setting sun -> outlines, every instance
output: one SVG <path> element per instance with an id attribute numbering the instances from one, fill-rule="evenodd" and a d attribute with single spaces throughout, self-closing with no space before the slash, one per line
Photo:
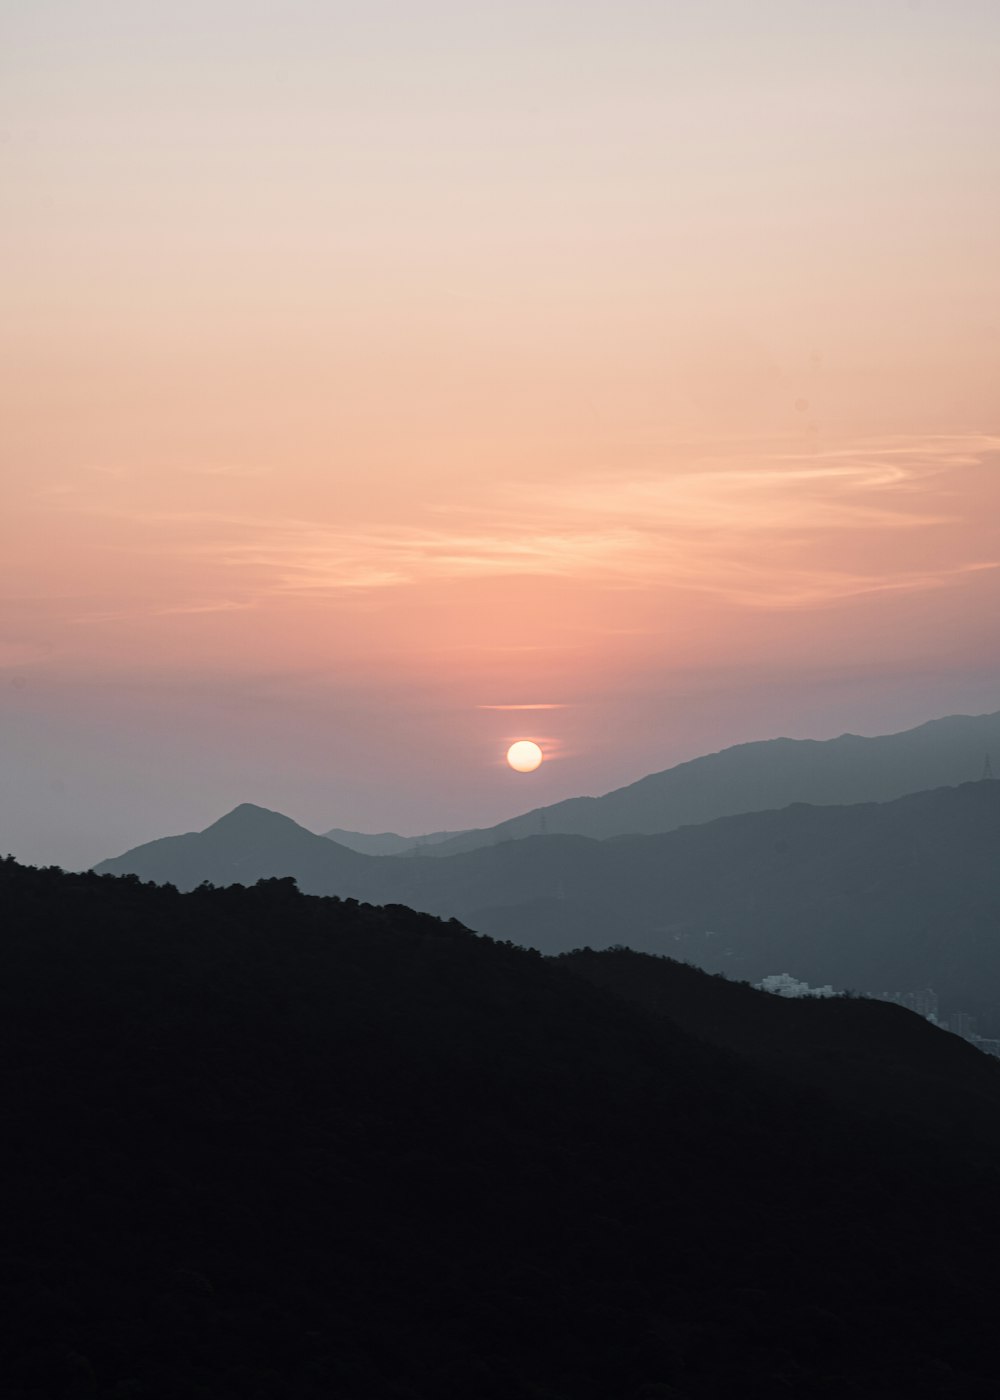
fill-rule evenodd
<path id="1" fill-rule="evenodd" d="M 535 771 L 541 764 L 543 760 L 543 754 L 541 748 L 532 741 L 517 741 L 510 746 L 506 754 L 506 760 L 509 766 L 517 772 L 524 773 Z"/>

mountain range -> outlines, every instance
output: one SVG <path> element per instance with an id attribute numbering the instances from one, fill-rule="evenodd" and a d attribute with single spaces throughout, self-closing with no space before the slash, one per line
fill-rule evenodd
<path id="1" fill-rule="evenodd" d="M 404 836 L 391 832 L 369 834 L 337 828 L 333 828 L 323 834 L 327 839 L 363 854 L 380 855 L 398 855 L 410 852 L 423 852 L 424 848 L 445 842 L 465 833 L 443 831 L 414 836 Z"/>
<path id="2" fill-rule="evenodd" d="M 491 827 L 455 833 L 437 832 L 417 837 L 369 836 L 336 828 L 327 833 L 330 839 L 369 854 L 400 854 L 419 847 L 421 854 L 446 856 L 507 840 L 543 834 L 585 835 L 601 839 L 621 835 L 657 833 L 726 816 L 782 807 L 798 802 L 820 805 L 882 802 L 917 791 L 975 780 L 982 776 L 987 757 L 1000 755 L 1000 712 L 978 716 L 954 716 L 937 719 L 905 732 L 868 738 L 850 734 L 822 741 L 781 738 L 742 744 L 674 766 L 599 797 L 576 797 L 530 811 Z"/>
<path id="3" fill-rule="evenodd" d="M 1000 782 L 980 781 L 878 803 L 823 807 L 802 805 L 726 818 L 661 834 L 608 839 L 554 835 L 507 842 L 443 858 L 364 856 L 307 831 L 284 816 L 245 804 L 200 833 L 160 839 L 95 867 L 98 873 L 129 874 L 189 891 L 204 881 L 220 886 L 291 875 L 307 894 L 335 894 L 377 904 L 404 903 L 444 917 L 456 917 L 482 932 L 551 953 L 584 945 L 664 953 L 750 982 L 782 970 L 807 981 L 875 993 L 933 987 L 950 1005 L 981 1012 L 1000 986 Z"/>

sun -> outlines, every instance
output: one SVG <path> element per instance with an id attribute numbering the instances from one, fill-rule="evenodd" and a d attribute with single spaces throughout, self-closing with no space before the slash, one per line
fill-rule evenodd
<path id="1" fill-rule="evenodd" d="M 507 751 L 506 760 L 509 766 L 516 771 L 522 773 L 528 773 L 536 770 L 541 764 L 543 760 L 543 754 L 541 748 L 532 741 L 522 740 L 512 744 Z"/>

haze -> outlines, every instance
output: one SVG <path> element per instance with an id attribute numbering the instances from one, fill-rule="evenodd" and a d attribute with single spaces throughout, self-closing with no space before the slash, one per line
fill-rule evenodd
<path id="1" fill-rule="evenodd" d="M 0 847 L 24 860 L 82 865 L 168 831 L 198 828 L 241 800 L 279 809 L 310 826 L 414 831 L 483 825 L 564 796 L 603 791 L 702 752 L 746 739 L 897 730 L 936 715 L 998 708 L 1000 224 L 1000 8 L 987 0 L 748 0 L 464 3 L 124 3 L 9 0 L 1 26 L 4 460 L 0 711 L 4 735 Z M 520 737 L 543 743 L 547 761 L 535 775 L 513 775 L 502 755 Z"/>

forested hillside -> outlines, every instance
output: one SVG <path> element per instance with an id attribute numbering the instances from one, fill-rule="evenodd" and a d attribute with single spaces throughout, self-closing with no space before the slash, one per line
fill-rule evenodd
<path id="1" fill-rule="evenodd" d="M 968 1046 L 926 1028 L 917 1061 L 897 1008 L 873 1009 L 880 1036 L 858 1039 L 858 1056 L 879 1058 L 890 1109 L 893 1061 L 904 1076 L 969 1084 L 959 1119 L 914 1121 L 796 1083 L 742 1047 L 723 1048 L 656 1008 L 637 1006 L 555 962 L 411 911 L 301 896 L 289 880 L 183 894 L 130 879 L 35 870 L 0 864 L 4 923 L 0 1001 L 7 1227 L 0 1257 L 5 1319 L 4 1390 L 15 1397 L 321 1397 L 588 1400 L 735 1395 L 992 1397 L 1000 1378 L 993 1340 L 992 1271 L 998 1240 L 999 1170 L 986 1143 L 1000 1098 Z M 724 983 L 702 979 L 706 1022 L 728 1015 Z"/>

